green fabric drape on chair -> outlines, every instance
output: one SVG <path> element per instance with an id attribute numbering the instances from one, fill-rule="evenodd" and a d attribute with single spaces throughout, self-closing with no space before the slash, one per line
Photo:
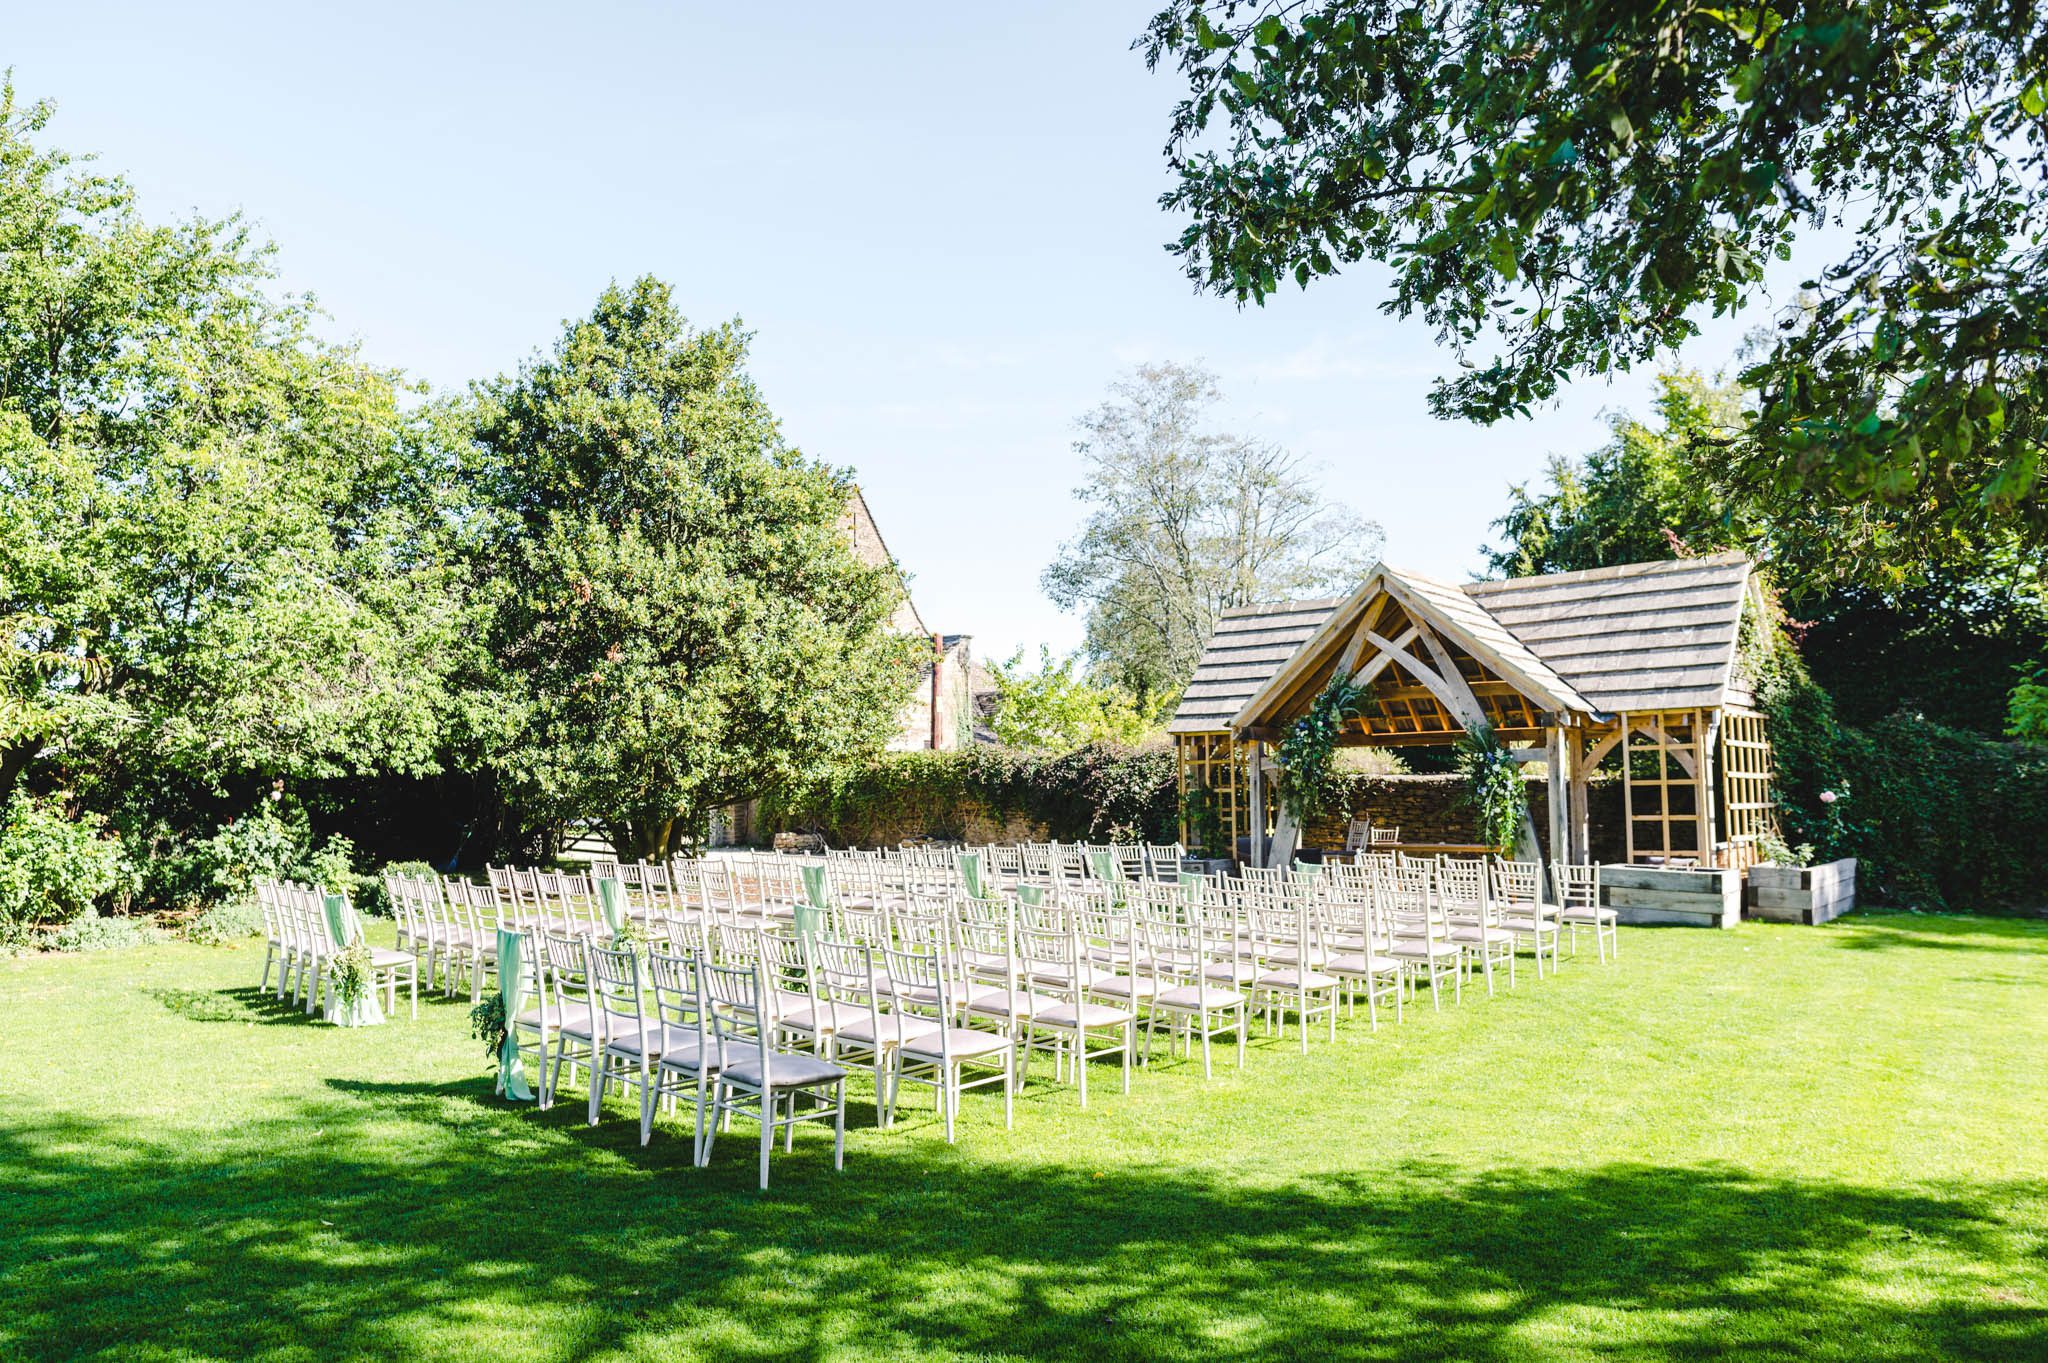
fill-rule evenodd
<path id="1" fill-rule="evenodd" d="M 1045 891 L 1043 887 L 1028 885 L 1019 885 L 1016 890 L 1020 903 L 1033 906 L 1043 906 Z"/>
<path id="2" fill-rule="evenodd" d="M 623 886 L 617 878 L 603 877 L 596 880 L 600 909 L 608 931 L 615 940 L 625 932 L 627 923 L 623 900 Z"/>
<path id="3" fill-rule="evenodd" d="M 523 1010 L 533 986 L 531 962 L 527 958 L 527 940 L 523 934 L 500 927 L 498 931 L 498 967 L 507 1026 L 506 1036 L 500 1045 L 496 1092 L 517 1101 L 533 1101 L 534 1095 L 524 1078 L 522 1057 L 512 1022 Z"/>
<path id="4" fill-rule="evenodd" d="M 323 898 L 323 909 L 331 939 L 338 949 L 345 949 L 363 941 L 363 929 L 359 916 L 342 893 L 326 893 Z M 358 1027 L 380 1025 L 385 1020 L 373 986 L 366 987 L 363 996 L 345 1005 L 335 999 L 331 982 L 326 1011 L 329 1020 L 340 1027 Z"/>
<path id="5" fill-rule="evenodd" d="M 1087 853 L 1087 859 L 1091 870 L 1097 878 L 1107 881 L 1120 881 L 1122 877 L 1121 863 L 1112 852 L 1096 850 Z"/>
<path id="6" fill-rule="evenodd" d="M 805 892 L 805 902 L 794 905 L 795 929 L 799 936 L 815 936 L 823 926 L 825 912 L 830 907 L 827 880 L 827 868 L 823 865 L 804 865 L 800 869 Z"/>
<path id="7" fill-rule="evenodd" d="M 982 879 L 980 857 L 978 853 L 966 852 L 958 855 L 957 861 L 963 885 L 969 898 L 979 900 L 986 898 Z"/>

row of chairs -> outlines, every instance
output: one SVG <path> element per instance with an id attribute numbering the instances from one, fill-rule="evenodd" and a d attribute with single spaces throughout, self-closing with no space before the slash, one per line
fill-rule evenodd
<path id="1" fill-rule="evenodd" d="M 319 886 L 263 880 L 254 887 L 262 922 L 266 948 L 259 988 L 272 990 L 279 1001 L 286 998 L 309 1014 L 319 1011 L 323 990 L 331 992 L 326 964 L 347 945 L 337 941 L 326 910 L 327 891 Z M 412 950 L 370 947 L 372 989 L 382 988 L 387 996 L 387 1011 L 395 1013 L 398 985 L 403 982 L 408 990 L 412 1017 L 418 1017 L 419 962 Z"/>
<path id="2" fill-rule="evenodd" d="M 719 921 L 706 913 L 654 914 L 645 955 L 594 935 L 532 928 L 529 957 L 537 963 L 537 1001 L 512 1023 L 541 1064 L 542 1105 L 587 1065 L 591 1122 L 614 1084 L 638 1091 L 644 1143 L 658 1109 L 694 1097 L 697 1160 L 706 1160 L 717 1131 L 737 1114 L 762 1122 L 762 1179 L 775 1134 L 833 1107 L 836 1153 L 842 1148 L 846 1070 L 866 1069 L 874 1079 L 879 1123 L 892 1124 L 902 1083 L 930 1083 L 950 1142 L 964 1088 L 1001 1084 L 1007 1124 L 1032 1054 L 1051 1052 L 1056 1081 L 1071 1075 L 1085 1106 L 1091 1065 L 1116 1059 L 1127 1092 L 1132 1065 L 1149 1063 L 1157 1030 L 1167 1030 L 1169 1052 L 1200 1045 L 1207 1076 L 1216 1040 L 1231 1035 L 1242 1066 L 1252 1016 L 1263 1015 L 1269 1035 L 1328 1033 L 1363 1000 L 1373 1026 L 1426 985 L 1438 1007 L 1476 971 L 1512 970 L 1521 945 L 1555 968 L 1562 907 L 1518 898 L 1529 868 L 1452 861 L 1389 857 L 1231 878 L 1134 882 L 1112 899 L 1000 890 L 984 898 L 918 893 L 878 905 L 831 904 L 808 933 L 766 921 Z M 752 1049 L 729 1090 L 718 1080 L 736 1040 Z M 1597 870 L 1578 876 L 1597 890 Z"/>

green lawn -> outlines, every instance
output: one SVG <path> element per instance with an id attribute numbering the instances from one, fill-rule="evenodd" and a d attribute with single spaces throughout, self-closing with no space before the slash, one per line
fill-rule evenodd
<path id="1" fill-rule="evenodd" d="M 163 947 L 97 957 L 0 960 L 0 1358 L 586 1358 L 1569 1359 L 2048 1359 L 2048 924 L 1861 914 L 1823 928 L 1624 931 L 1619 964 L 1568 963 L 1564 976 L 1432 1017 L 1426 1005 L 1373 1036 L 1361 1018 L 1311 1054 L 1261 1040 L 1243 1074 L 1156 1063 L 1127 1099 L 1104 1081 L 1086 1113 L 1040 1069 L 1007 1134 L 995 1099 L 971 1096 L 959 1146 L 944 1146 L 925 1107 L 882 1134 L 862 1093 L 842 1175 L 830 1170 L 829 1133 L 805 1130 L 760 1195 L 747 1131 L 695 1171 L 681 1125 L 662 1126 L 646 1150 L 623 1106 L 591 1130 L 574 1103 L 544 1116 L 493 1101 L 487 1061 L 466 1033 L 467 1000 L 426 1004 L 419 1022 L 354 1033 L 304 1021 L 251 990 L 261 951 Z"/>

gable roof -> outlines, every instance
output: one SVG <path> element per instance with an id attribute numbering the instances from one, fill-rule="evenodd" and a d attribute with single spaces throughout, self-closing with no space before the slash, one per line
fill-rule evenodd
<path id="1" fill-rule="evenodd" d="M 1740 552 L 1462 585 L 1379 564 L 1350 597 L 1242 608 L 1224 613 L 1167 731 L 1217 731 L 1235 727 L 1240 716 L 1300 665 L 1326 666 L 1329 652 L 1382 590 L 1450 637 L 1536 702 L 1561 710 L 1604 716 L 1627 710 L 1711 708 L 1754 701 L 1734 669 L 1737 634 L 1754 567 Z"/>
<path id="2" fill-rule="evenodd" d="M 1172 733 L 1219 731 L 1228 728 L 1234 715 L 1259 687 L 1278 672 L 1339 604 L 1337 597 L 1234 608 L 1223 612 L 1167 729 Z"/>
<path id="3" fill-rule="evenodd" d="M 1537 656 L 1571 681 L 1596 710 L 1607 712 L 1749 704 L 1748 687 L 1734 683 L 1733 672 L 1740 619 L 1753 568 L 1746 556 L 1731 552 L 1696 558 L 1619 566 L 1468 585 L 1463 591 Z"/>

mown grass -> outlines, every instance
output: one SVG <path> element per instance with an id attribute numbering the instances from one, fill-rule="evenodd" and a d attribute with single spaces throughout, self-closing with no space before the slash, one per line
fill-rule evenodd
<path id="1" fill-rule="evenodd" d="M 592 1130 L 575 1103 L 544 1115 L 498 1103 L 462 1003 L 432 1002 L 418 1022 L 354 1033 L 306 1022 L 251 990 L 260 952 L 172 946 L 99 957 L 0 961 L 0 1358 L 789 1358 L 1879 1360 L 2048 1358 L 2048 1178 L 2041 1129 L 2048 1102 L 2048 926 L 2007 921 L 1858 915 L 1824 928 L 1626 931 L 1619 964 L 1569 963 L 1563 977 L 1369 1034 L 1362 1018 L 1310 1056 L 1261 1040 L 1243 1074 L 1155 1062 L 1126 1099 L 1105 1081 L 1085 1113 L 1040 1070 L 1009 1134 L 994 1100 L 971 1098 L 959 1146 L 947 1149 L 925 1109 L 878 1133 L 863 1093 L 841 1176 L 822 1132 L 803 1132 L 762 1196 L 746 1134 L 697 1171 L 679 1125 L 643 1150 L 623 1106 Z"/>

